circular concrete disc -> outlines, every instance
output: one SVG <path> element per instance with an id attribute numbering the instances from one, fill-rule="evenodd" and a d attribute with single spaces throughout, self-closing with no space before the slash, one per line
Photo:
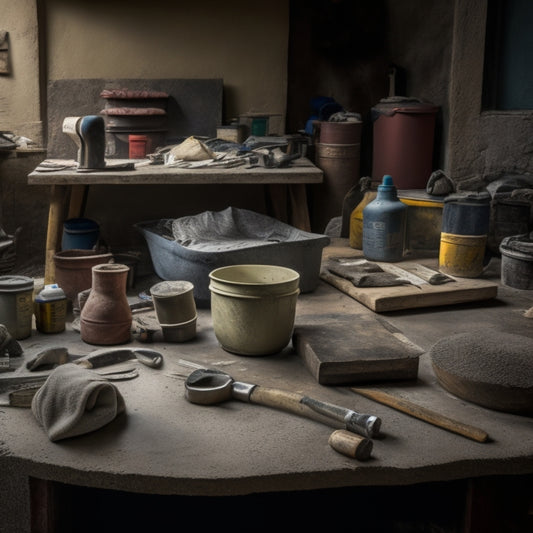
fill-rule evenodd
<path id="1" fill-rule="evenodd" d="M 524 415 L 533 416 L 533 338 L 491 330 L 479 330 L 455 335 L 439 340 L 430 348 L 429 353 L 435 373 L 440 384 L 451 393 L 463 399 L 495 410 Z"/>

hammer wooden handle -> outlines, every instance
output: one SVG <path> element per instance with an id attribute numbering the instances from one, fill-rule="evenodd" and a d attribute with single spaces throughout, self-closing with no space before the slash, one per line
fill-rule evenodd
<path id="1" fill-rule="evenodd" d="M 250 395 L 250 401 L 254 403 L 280 409 L 313 419 L 324 422 L 324 418 L 310 408 L 302 401 L 305 397 L 297 393 L 290 392 L 264 387 L 256 386 Z M 338 452 L 348 457 L 363 461 L 370 459 L 373 446 L 372 440 L 366 437 L 360 436 L 344 429 L 340 429 L 333 432 L 330 436 L 328 442 L 331 447 Z"/>
<path id="2" fill-rule="evenodd" d="M 344 429 L 352 432 L 356 432 L 366 437 L 374 438 L 379 433 L 381 420 L 372 415 L 362 414 L 346 408 L 311 398 L 297 393 L 259 386 L 254 386 L 249 396 L 249 401 L 255 403 L 277 408 L 304 416 L 315 420 L 342 423 Z"/>
<path id="3" fill-rule="evenodd" d="M 311 408 L 303 401 L 305 397 L 300 394 L 288 391 L 272 388 L 260 386 L 255 386 L 252 391 L 249 397 L 249 401 L 253 403 L 278 409 L 324 423 L 342 422 L 337 418 L 319 413 Z"/>
<path id="4" fill-rule="evenodd" d="M 481 429 L 461 422 L 435 412 L 429 409 L 406 400 L 378 390 L 357 388 L 351 388 L 352 391 L 373 400 L 436 426 L 461 435 L 478 442 L 486 442 L 489 438 L 488 434 Z"/>

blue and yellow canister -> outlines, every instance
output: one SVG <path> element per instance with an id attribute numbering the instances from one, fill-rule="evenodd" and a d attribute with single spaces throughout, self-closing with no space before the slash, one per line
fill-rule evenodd
<path id="1" fill-rule="evenodd" d="M 480 275 L 488 262 L 487 247 L 490 219 L 490 196 L 488 192 L 469 192 L 471 193 L 453 194 L 444 199 L 442 226 L 439 253 L 439 270 L 446 274 L 459 277 L 474 278 Z"/>
<path id="2" fill-rule="evenodd" d="M 67 308 L 67 299 L 63 290 L 56 284 L 51 284 L 44 287 L 35 298 L 34 303 L 34 312 L 36 320 L 36 329 L 42 333 L 58 333 L 64 331 L 65 327 Z"/>

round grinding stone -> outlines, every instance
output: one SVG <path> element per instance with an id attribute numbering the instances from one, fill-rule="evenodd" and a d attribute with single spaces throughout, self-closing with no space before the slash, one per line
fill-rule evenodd
<path id="1" fill-rule="evenodd" d="M 533 416 L 533 338 L 491 330 L 479 330 L 455 335 L 439 340 L 430 348 L 429 353 L 436 376 L 441 386 L 453 394 L 463 399 L 495 410 L 524 415 Z"/>

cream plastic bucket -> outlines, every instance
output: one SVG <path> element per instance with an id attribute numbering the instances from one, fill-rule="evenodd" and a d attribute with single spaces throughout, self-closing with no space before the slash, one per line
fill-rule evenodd
<path id="1" fill-rule="evenodd" d="M 298 272 L 285 267 L 270 265 L 233 265 L 215 269 L 210 273 L 211 311 L 215 335 L 221 346 L 227 351 L 241 355 L 258 356 L 277 353 L 287 346 L 291 338 L 294 325 L 297 299 L 300 292 Z"/>

